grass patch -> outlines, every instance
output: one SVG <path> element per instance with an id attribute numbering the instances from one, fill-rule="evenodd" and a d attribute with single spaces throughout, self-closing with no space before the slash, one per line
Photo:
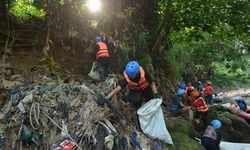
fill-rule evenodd
<path id="1" fill-rule="evenodd" d="M 201 150 L 202 148 L 202 147 L 198 142 L 194 140 L 189 138 L 187 135 L 180 132 L 173 132 L 175 133 L 171 133 L 171 135 L 175 145 L 175 149 L 180 150 Z"/>
<path id="2" fill-rule="evenodd" d="M 192 130 L 192 125 L 191 121 L 183 119 L 179 120 L 175 120 L 172 127 L 168 127 L 168 129 L 172 138 L 175 147 L 168 146 L 169 149 L 172 150 L 176 150 L 174 149 L 181 150 L 201 150 L 202 148 L 202 146 L 196 141 L 190 138 L 189 139 L 190 130 Z"/>

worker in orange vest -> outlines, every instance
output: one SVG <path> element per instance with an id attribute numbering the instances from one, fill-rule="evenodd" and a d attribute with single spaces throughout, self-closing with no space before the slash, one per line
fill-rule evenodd
<path id="1" fill-rule="evenodd" d="M 186 92 L 184 96 L 184 98 L 187 100 L 187 104 L 190 105 L 191 104 L 192 96 L 191 96 L 195 89 L 194 88 L 190 82 L 186 88 Z"/>
<path id="2" fill-rule="evenodd" d="M 102 38 L 100 36 L 96 36 L 95 41 L 96 43 L 94 49 L 94 59 L 97 60 L 98 64 L 98 69 L 101 83 L 103 83 L 104 82 L 107 75 L 110 71 L 110 65 L 111 61 L 109 51 L 106 43 L 102 42 Z"/>
<path id="3" fill-rule="evenodd" d="M 186 89 L 186 93 L 189 97 L 192 93 L 192 91 L 193 93 L 195 89 L 194 88 L 191 83 L 189 83 Z"/>
<path id="4" fill-rule="evenodd" d="M 214 91 L 210 82 L 208 82 L 205 86 L 204 90 L 204 94 L 205 98 L 207 104 L 212 105 L 213 103 L 213 94 L 217 95 Z"/>
<path id="5" fill-rule="evenodd" d="M 143 68 L 139 65 L 137 61 L 130 61 L 126 66 L 125 70 L 123 73 L 124 77 L 120 80 L 117 87 L 106 96 L 107 100 L 113 97 L 114 95 L 118 93 L 128 85 L 129 89 L 129 94 L 127 97 L 128 102 L 132 103 L 132 104 L 136 111 L 139 107 L 141 107 L 143 100 L 148 101 L 154 98 L 161 98 L 161 96 L 157 91 L 156 86 L 151 77 L 147 72 L 145 72 Z"/>
<path id="6" fill-rule="evenodd" d="M 207 125 L 208 108 L 208 106 L 205 101 L 200 95 L 198 91 L 194 91 L 192 94 L 192 100 L 191 105 L 195 107 L 196 111 L 194 118 L 197 119 L 201 119 L 203 127 L 206 127 Z"/>

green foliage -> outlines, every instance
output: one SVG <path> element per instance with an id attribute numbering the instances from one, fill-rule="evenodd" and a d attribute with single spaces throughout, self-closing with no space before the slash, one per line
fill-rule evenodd
<path id="1" fill-rule="evenodd" d="M 171 134 L 172 136 L 172 138 L 174 142 L 176 149 L 181 150 L 201 150 L 201 145 L 197 142 L 195 140 L 191 139 L 186 135 L 180 132 L 176 132 Z"/>
<path id="2" fill-rule="evenodd" d="M 30 19 L 32 16 L 43 17 L 47 11 L 52 13 L 51 24 L 52 33 L 50 38 L 57 38 L 52 42 L 61 41 L 53 45 L 67 44 L 72 46 L 75 38 L 83 44 L 86 52 L 90 51 L 89 38 L 93 37 L 93 34 L 104 33 L 110 36 L 116 34 L 115 28 L 120 31 L 116 40 L 119 40 L 119 45 L 123 51 L 123 53 L 130 54 L 140 61 L 143 66 L 150 66 L 152 69 L 152 64 L 166 72 L 174 71 L 174 75 L 179 79 L 183 78 L 193 81 L 195 76 L 199 78 L 206 73 L 209 67 L 214 67 L 213 62 L 222 64 L 226 69 L 228 74 L 234 74 L 234 77 L 247 79 L 249 77 L 244 74 L 244 70 L 249 68 L 247 47 L 248 49 L 250 41 L 249 35 L 250 3 L 246 0 L 229 0 L 225 1 L 221 0 L 208 1 L 196 0 L 191 1 L 177 0 L 168 1 L 164 0 L 145 1 L 145 4 L 138 0 L 133 1 L 124 11 L 124 16 L 120 17 L 121 14 L 117 15 L 106 8 L 112 8 L 109 4 L 103 7 L 101 13 L 90 14 L 87 8 L 84 4 L 85 1 L 57 0 L 48 1 L 44 0 L 18 0 L 11 3 L 10 8 L 10 12 L 22 19 Z M 172 67 L 168 67 L 167 62 L 171 62 Z M 73 42 L 69 43 L 69 38 Z"/>
<path id="3" fill-rule="evenodd" d="M 132 30 L 125 30 L 125 31 L 127 35 L 124 39 L 125 44 L 126 43 L 130 43 L 127 48 L 129 51 L 127 52 L 134 53 L 136 57 L 136 59 L 138 59 L 140 63 L 140 65 L 141 65 L 151 71 L 152 74 L 153 70 L 153 69 L 151 65 L 152 61 L 152 59 L 149 53 L 150 52 L 149 45 L 148 41 L 151 37 L 149 33 L 143 26 L 139 27 L 137 26 L 133 26 L 133 28 L 129 28 Z"/>
<path id="4" fill-rule="evenodd" d="M 68 37 L 73 38 L 77 38 L 79 35 L 77 31 L 73 28 L 70 28 L 68 31 Z"/>
<path id="5" fill-rule="evenodd" d="M 53 57 L 49 56 L 42 56 L 41 58 L 40 56 L 39 62 L 43 63 L 43 65 L 47 71 L 48 71 L 52 74 L 56 76 L 60 76 L 62 73 L 62 69 L 60 65 L 56 63 Z"/>
<path id="6" fill-rule="evenodd" d="M 94 29 L 96 29 L 98 25 L 98 21 L 96 20 L 89 20 L 88 22 L 88 26 Z"/>
<path id="7" fill-rule="evenodd" d="M 10 7 L 10 12 L 17 17 L 18 17 L 23 20 L 27 20 L 31 18 L 33 16 L 40 18 L 43 18 L 45 15 L 45 11 L 43 9 L 39 9 L 32 5 L 33 1 L 29 0 L 19 0 L 14 2 L 13 2 Z"/>
<path id="8" fill-rule="evenodd" d="M 189 137 L 189 135 L 193 129 L 192 123 L 188 120 L 182 119 L 175 121 L 172 127 L 170 126 L 168 126 L 169 131 L 171 135 L 173 141 L 175 145 L 175 149 L 186 150 L 188 149 L 193 150 L 200 150 L 201 148 L 200 144 Z M 170 149 L 172 149 L 171 147 Z"/>
<path id="9" fill-rule="evenodd" d="M 222 24 L 227 24 L 235 29 L 231 31 L 235 33 L 239 33 L 248 32 L 250 27 L 249 24 L 250 17 L 249 14 L 250 9 L 250 5 L 248 0 L 237 0 L 239 1 L 231 0 L 225 0 L 227 1 L 219 0 L 207 1 L 197 0 L 193 1 L 175 0 L 173 3 L 173 9 L 175 13 L 174 17 L 175 23 L 174 28 L 178 29 L 182 29 L 185 27 L 189 27 L 193 26 L 202 28 L 202 30 L 211 31 L 216 27 Z"/>
<path id="10" fill-rule="evenodd" d="M 192 1 L 174 0 L 172 7 L 174 13 L 173 24 L 173 29 L 171 36 L 174 43 L 173 48 L 167 53 L 167 58 L 171 61 L 172 65 L 176 66 L 175 71 L 179 77 L 183 76 L 185 79 L 194 81 L 194 76 L 201 78 L 200 72 L 204 74 L 214 61 L 225 65 L 229 73 L 235 73 L 239 70 L 244 70 L 249 67 L 246 63 L 246 56 L 250 57 L 247 51 L 250 42 L 249 37 L 249 22 L 250 16 L 248 12 L 250 11 L 250 3 L 246 0 L 237 1 L 233 0 L 223 1 L 219 0 L 211 1 L 202 1 L 200 0 Z"/>
<path id="11" fill-rule="evenodd" d="M 201 28 L 197 28 L 193 27 L 189 28 L 186 27 L 185 29 L 177 32 L 172 32 L 171 37 L 174 43 L 172 49 L 168 52 L 166 57 L 176 66 L 175 70 L 179 76 L 186 75 L 190 78 L 187 80 L 193 80 L 195 76 L 200 77 L 201 73 L 206 72 L 213 62 L 218 62 L 223 64 L 227 67 L 230 72 L 235 72 L 239 69 L 244 71 L 249 65 L 245 62 L 246 58 L 250 55 L 246 52 L 247 48 L 247 44 L 245 44 L 236 37 L 227 35 L 228 36 L 216 36 L 211 33 L 201 30 Z"/>
<path id="12" fill-rule="evenodd" d="M 250 76 L 249 71 L 247 74 L 247 72 L 240 69 L 238 69 L 234 72 L 228 69 L 224 64 L 216 62 L 218 63 L 212 63 L 213 68 L 215 68 L 215 75 L 216 77 L 213 82 L 218 86 L 222 86 L 226 88 L 234 89 L 238 87 L 247 88 L 249 88 L 250 84 Z M 246 68 L 249 68 L 249 62 L 245 61 L 245 62 L 248 67 Z M 241 58 L 244 59 L 246 58 Z"/>
<path id="13" fill-rule="evenodd" d="M 152 37 L 148 29 L 145 28 L 144 25 L 139 23 L 134 20 L 134 14 L 135 16 L 137 10 L 135 9 L 138 7 L 129 7 L 125 10 L 126 16 L 126 17 L 124 21 L 125 25 L 125 28 L 121 37 L 122 40 L 120 44 L 123 50 L 129 54 L 134 55 L 143 67 L 147 68 L 148 71 L 153 72 L 153 69 L 151 64 L 152 62 L 152 58 L 150 55 L 149 42 Z"/>
<path id="14" fill-rule="evenodd" d="M 183 133 L 183 134 L 188 135 L 190 131 L 190 130 L 192 127 L 192 123 L 188 120 L 185 119 L 181 119 L 176 122 L 174 122 L 175 124 L 171 126 L 168 127 L 170 131 L 174 132 L 178 132 L 176 131 Z"/>

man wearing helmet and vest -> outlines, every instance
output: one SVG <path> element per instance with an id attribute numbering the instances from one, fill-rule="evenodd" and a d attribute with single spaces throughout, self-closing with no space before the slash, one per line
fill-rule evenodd
<path id="1" fill-rule="evenodd" d="M 218 119 L 214 119 L 213 121 L 212 119 L 211 125 L 209 125 L 203 133 L 201 139 L 201 143 L 205 148 L 207 150 L 220 150 L 220 146 L 221 136 L 220 132 L 218 131 L 221 127 L 222 126 L 220 121 Z"/>
<path id="2" fill-rule="evenodd" d="M 186 93 L 188 97 L 189 96 L 193 93 L 191 92 L 194 92 L 194 88 L 191 83 L 189 83 L 186 89 Z"/>
<path id="3" fill-rule="evenodd" d="M 213 94 L 215 94 L 215 93 L 210 82 L 209 82 L 205 85 L 204 92 L 205 99 L 207 103 L 207 104 L 212 105 L 213 103 Z"/>
<path id="4" fill-rule="evenodd" d="M 194 91 L 195 90 L 191 83 L 190 82 L 186 88 L 184 98 L 187 102 L 188 105 L 191 105 L 191 101 L 192 99 L 191 95 Z"/>
<path id="5" fill-rule="evenodd" d="M 206 127 L 207 125 L 208 108 L 208 107 L 205 101 L 200 95 L 198 91 L 194 91 L 191 96 L 192 96 L 192 98 L 191 105 L 195 107 L 196 111 L 194 118 L 197 119 L 201 119 L 202 123 L 203 123 L 203 127 Z"/>
<path id="6" fill-rule="evenodd" d="M 179 89 L 177 93 L 177 96 L 173 96 L 171 99 L 170 108 L 171 113 L 175 116 L 179 115 L 180 114 L 184 113 L 188 111 L 188 107 L 183 104 L 183 102 L 187 101 L 185 100 L 184 99 L 185 90 L 183 89 Z"/>
<path id="7" fill-rule="evenodd" d="M 144 70 L 138 63 L 137 61 L 130 61 L 126 66 L 125 70 L 123 73 L 124 77 L 120 80 L 117 87 L 112 91 L 108 94 L 106 98 L 109 99 L 119 92 L 128 85 L 129 89 L 130 89 L 129 94 L 127 98 L 130 103 L 132 103 L 133 107 L 137 110 L 140 106 L 141 107 L 143 101 L 143 97 L 146 101 L 148 101 L 154 98 L 154 96 L 159 98 L 161 97 L 159 93 L 157 93 L 157 90 L 155 85 L 150 75 L 146 72 Z"/>
<path id="8" fill-rule="evenodd" d="M 102 38 L 99 36 L 98 35 L 95 39 L 96 45 L 95 43 L 94 52 L 94 59 L 97 60 L 98 64 L 98 69 L 101 83 L 102 82 L 104 82 L 106 77 L 107 72 L 111 71 L 109 70 L 111 59 L 110 61 L 110 56 L 109 51 L 107 46 L 108 45 L 103 42 L 102 43 Z"/>

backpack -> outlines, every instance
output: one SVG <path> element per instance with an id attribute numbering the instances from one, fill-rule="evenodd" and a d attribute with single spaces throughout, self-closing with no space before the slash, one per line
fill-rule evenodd
<path id="1" fill-rule="evenodd" d="M 205 137 L 210 138 L 214 140 L 217 140 L 217 134 L 215 128 L 211 126 L 208 126 L 204 132 L 202 137 Z"/>

